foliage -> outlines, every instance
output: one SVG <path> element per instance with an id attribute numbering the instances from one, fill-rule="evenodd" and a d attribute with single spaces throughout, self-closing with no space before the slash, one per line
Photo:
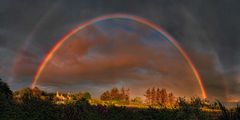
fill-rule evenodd
<path id="1" fill-rule="evenodd" d="M 33 95 L 37 97 L 39 100 L 40 98 L 42 93 L 40 89 L 39 91 L 39 88 L 36 87 L 33 89 L 32 90 Z"/>
<path id="2" fill-rule="evenodd" d="M 130 99 L 131 94 L 131 90 L 128 88 L 129 89 L 125 91 L 127 91 L 126 98 L 126 100 L 129 101 Z"/>
<path id="3" fill-rule="evenodd" d="M 150 89 L 151 88 L 147 89 L 144 95 L 145 97 L 146 95 L 146 102 L 151 105 L 151 102 L 152 94 L 150 90 Z"/>
<path id="4" fill-rule="evenodd" d="M 153 87 L 151 92 L 152 96 L 151 101 L 152 104 L 156 104 L 157 103 L 156 99 L 157 95 L 154 87 Z"/>
<path id="5" fill-rule="evenodd" d="M 82 98 L 89 99 L 91 99 L 91 96 L 89 92 L 84 92 L 86 93 L 82 94 Z"/>
<path id="6" fill-rule="evenodd" d="M 161 103 L 160 104 L 162 103 L 162 99 L 161 95 L 160 90 L 161 89 L 157 88 L 157 94 L 156 99 L 157 103 Z"/>
<path id="7" fill-rule="evenodd" d="M 137 97 L 130 101 L 136 103 L 138 104 L 136 105 L 141 105 L 142 103 L 142 101 L 140 97 L 136 96 Z"/>
<path id="8" fill-rule="evenodd" d="M 222 115 L 218 116 L 218 119 L 221 120 L 239 120 L 240 118 L 240 107 L 238 107 L 238 104 L 236 109 L 234 113 L 232 108 L 231 111 L 228 110 L 224 107 L 226 106 L 223 106 L 216 98 L 216 102 L 217 101 L 219 106 L 222 111 Z"/>
<path id="9" fill-rule="evenodd" d="M 210 108 L 215 106 L 213 105 L 206 105 L 205 100 L 203 101 L 198 97 L 192 97 L 191 101 L 186 101 L 185 98 L 178 97 L 179 102 L 177 102 L 180 107 L 171 108 L 163 107 L 159 105 L 143 106 L 141 109 L 137 108 L 129 108 L 125 106 L 117 107 L 119 105 L 130 105 L 129 101 L 123 100 L 110 100 L 106 101 L 96 100 L 87 100 L 84 95 L 86 92 L 83 94 L 81 99 L 77 100 L 68 100 L 63 104 L 58 105 L 53 102 L 56 98 L 54 94 L 43 92 L 37 89 L 33 90 L 29 88 L 25 88 L 17 92 L 12 93 L 7 84 L 0 80 L 0 116 L 0 120 L 23 119 L 30 120 L 34 119 L 59 120 L 67 120 L 71 119 L 78 120 L 103 120 L 107 119 L 111 120 L 126 119 L 141 120 L 150 119 L 163 120 L 161 119 L 182 120 L 201 120 L 214 119 L 214 116 L 208 112 L 202 110 L 202 107 L 206 107 Z M 239 119 L 240 115 L 240 108 L 231 109 L 231 112 L 228 110 L 217 100 L 218 104 L 222 111 L 221 115 L 216 117 L 221 120 L 235 120 Z M 14 102 L 12 95 L 17 96 L 21 96 L 22 102 Z M 130 102 L 132 103 L 141 102 L 140 97 L 137 97 Z M 169 95 L 169 102 L 170 100 L 171 93 Z M 40 100 L 38 94 L 41 99 Z M 88 94 L 85 95 L 88 96 Z"/>
<path id="10" fill-rule="evenodd" d="M 116 86 L 116 88 L 115 89 L 115 87 L 111 89 L 110 96 L 111 100 L 118 100 L 116 99 L 120 98 L 119 94 L 120 96 L 119 91 Z"/>
<path id="11" fill-rule="evenodd" d="M 55 96 L 53 97 L 53 101 L 55 104 L 58 100 L 59 102 L 59 98 Z"/>
<path id="12" fill-rule="evenodd" d="M 12 107 L 16 107 L 15 106 L 13 99 L 13 95 L 12 92 L 7 84 L 8 83 L 3 82 L 0 78 L 0 119 L 4 118 L 8 119 L 12 119 L 14 117 L 12 116 L 7 116 L 10 114 L 16 114 L 17 112 L 17 110 Z"/>
<path id="13" fill-rule="evenodd" d="M 104 92 L 104 93 L 100 95 L 100 99 L 103 100 L 110 100 L 110 95 L 109 91 L 108 91 Z"/>
<path id="14" fill-rule="evenodd" d="M 171 108 L 174 104 L 174 96 L 172 92 L 171 93 L 170 92 L 168 96 L 169 100 L 170 106 Z"/>
<path id="15" fill-rule="evenodd" d="M 115 100 L 119 101 L 124 100 L 129 101 L 130 95 L 130 89 L 126 90 L 127 93 L 125 93 L 125 89 L 123 86 L 120 91 L 122 93 L 119 93 L 119 89 L 118 91 L 117 87 L 113 87 L 110 92 L 108 91 L 107 91 L 100 95 L 100 100 Z"/>
<path id="16" fill-rule="evenodd" d="M 206 112 L 208 111 L 202 111 L 202 110 L 199 105 L 191 102 L 186 101 L 185 98 L 183 98 L 179 97 L 179 109 L 175 109 L 176 113 L 178 114 L 177 119 L 199 119 L 203 120 L 208 119 L 213 119 L 213 115 L 212 117 L 211 115 Z M 195 100 L 193 98 L 192 101 L 197 101 L 198 99 L 197 97 Z"/>
<path id="17" fill-rule="evenodd" d="M 1 78 L 0 79 L 0 93 L 1 97 L 5 97 L 1 99 L 6 99 L 10 100 L 13 99 L 13 95 L 12 92 L 7 84 L 8 83 L 3 82 Z"/>
<path id="18" fill-rule="evenodd" d="M 82 93 L 80 91 L 77 95 L 77 100 L 83 99 L 82 98 Z"/>
<path id="19" fill-rule="evenodd" d="M 121 89 L 121 95 L 120 93 L 121 99 L 122 100 L 126 100 L 125 88 L 123 86 Z"/>
<path id="20" fill-rule="evenodd" d="M 168 95 L 166 91 L 166 89 L 162 88 L 161 92 L 160 90 L 161 98 L 162 98 L 161 103 L 164 107 L 168 105 Z"/>

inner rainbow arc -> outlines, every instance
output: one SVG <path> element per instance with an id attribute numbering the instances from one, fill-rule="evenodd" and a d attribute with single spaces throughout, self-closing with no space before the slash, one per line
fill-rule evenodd
<path id="1" fill-rule="evenodd" d="M 133 20 L 144 24 L 156 30 L 170 41 L 178 50 L 184 57 L 185 59 L 188 63 L 193 71 L 200 86 L 204 99 L 208 98 L 207 97 L 206 93 L 204 88 L 199 74 L 196 68 L 191 60 L 187 54 L 183 49 L 177 42 L 177 41 L 172 38 L 169 34 L 159 27 L 153 23 L 143 18 L 136 16 L 124 14 L 109 14 L 111 15 L 107 15 L 96 18 L 86 22 L 77 27 L 64 36 L 50 51 L 44 59 L 37 71 L 36 75 L 35 75 L 32 83 L 31 88 L 34 88 L 37 81 L 40 75 L 46 64 L 51 58 L 55 51 L 72 35 L 78 31 L 86 27 L 99 21 L 104 20 L 115 18 L 120 18 Z"/>

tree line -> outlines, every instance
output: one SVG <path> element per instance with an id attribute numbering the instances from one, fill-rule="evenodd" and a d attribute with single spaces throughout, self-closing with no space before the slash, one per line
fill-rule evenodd
<path id="1" fill-rule="evenodd" d="M 45 91 L 41 91 L 38 87 L 35 87 L 32 89 L 28 87 L 24 88 L 20 90 L 17 90 L 13 92 L 13 100 L 18 101 L 16 102 L 21 102 L 24 100 L 22 99 L 33 97 L 36 99 L 48 100 L 51 101 L 55 102 L 59 101 L 58 97 L 56 97 L 56 93 L 49 92 L 49 93 Z M 72 100 L 79 100 L 83 98 L 87 99 L 91 99 L 91 94 L 88 92 L 83 93 L 79 92 L 78 94 L 71 94 L 70 96 Z"/>
<path id="2" fill-rule="evenodd" d="M 162 106 L 171 106 L 175 105 L 175 104 L 178 100 L 178 98 L 175 102 L 174 97 L 174 96 L 172 92 L 168 94 L 167 93 L 166 89 L 162 88 L 161 91 L 158 87 L 156 91 L 155 89 L 154 86 L 151 90 L 150 88 L 148 89 L 147 89 L 144 95 L 145 97 L 146 95 L 146 100 L 147 104 L 152 105 L 156 104 L 160 104 Z"/>
<path id="3" fill-rule="evenodd" d="M 125 90 L 125 89 L 123 86 L 120 90 L 120 93 L 117 87 L 113 87 L 110 91 L 110 93 L 108 90 L 102 94 L 100 96 L 100 100 L 124 100 L 129 101 L 130 99 L 130 94 L 131 90 L 129 89 Z"/>

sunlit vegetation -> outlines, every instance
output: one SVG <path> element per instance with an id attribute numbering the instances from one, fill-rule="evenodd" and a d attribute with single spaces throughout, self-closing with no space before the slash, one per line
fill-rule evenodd
<path id="1" fill-rule="evenodd" d="M 184 98 L 179 97 L 175 100 L 173 93 L 167 94 L 166 89 L 159 89 L 158 87 L 155 92 L 155 88 L 147 89 L 144 94 L 146 97 L 146 103 L 143 103 L 140 97 L 136 97 L 130 100 L 130 88 L 126 92 L 123 86 L 119 93 L 118 88 L 114 88 L 109 91 L 111 92 L 107 91 L 100 95 L 101 100 L 95 99 L 91 99 L 91 96 L 89 92 L 74 94 L 70 95 L 72 99 L 66 100 L 65 99 L 64 104 L 56 104 L 58 100 L 55 93 L 49 93 L 39 90 L 36 86 L 33 90 L 27 87 L 17 91 L 12 92 L 7 84 L 0 80 L 0 120 L 30 120 L 34 119 L 55 120 L 98 120 L 103 120 L 107 119 L 112 120 L 121 119 L 132 119 L 136 120 L 155 119 L 183 120 L 190 119 L 198 119 L 202 120 L 209 119 L 232 120 L 236 120 L 240 118 L 240 108 L 238 107 L 230 109 L 226 109 L 217 99 L 213 105 L 205 104 L 210 101 L 202 100 L 196 96 L 192 97 L 191 100 L 187 100 Z"/>

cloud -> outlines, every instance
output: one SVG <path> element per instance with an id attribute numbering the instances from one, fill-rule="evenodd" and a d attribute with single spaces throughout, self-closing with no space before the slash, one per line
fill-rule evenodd
<path id="1" fill-rule="evenodd" d="M 15 58 L 14 62 L 10 71 L 11 71 L 12 75 L 10 75 L 17 78 L 26 77 L 33 77 L 35 75 L 39 65 L 40 65 L 41 61 L 41 60 L 38 56 L 33 53 L 28 51 L 29 50 L 24 49 L 20 49 L 22 50 L 19 50 L 18 54 Z"/>
<path id="2" fill-rule="evenodd" d="M 52 58 L 48 61 L 37 82 L 37 85 L 42 86 L 53 86 L 61 88 L 64 86 L 73 86 L 78 85 L 80 86 L 93 84 L 91 85 L 102 87 L 109 85 L 113 86 L 120 85 L 125 85 L 140 95 L 144 93 L 147 88 L 155 86 L 155 87 L 164 88 L 180 96 L 187 95 L 201 95 L 200 88 L 195 76 L 183 57 L 170 42 L 163 44 L 159 42 L 151 45 L 151 41 L 146 42 L 144 36 L 139 33 L 130 33 L 119 29 L 114 38 L 105 35 L 100 31 L 95 28 L 91 28 L 87 33 L 77 33 L 69 38 L 54 54 Z M 140 88 L 141 91 L 135 91 Z"/>
<path id="3" fill-rule="evenodd" d="M 73 28 L 84 22 L 97 17 L 108 14 L 120 13 L 136 15 L 147 19 L 155 23 L 162 28 L 177 40 L 180 45 L 186 50 L 200 74 L 208 96 L 211 96 L 224 98 L 226 90 L 225 79 L 230 96 L 239 92 L 238 86 L 239 84 L 239 72 L 232 69 L 239 65 L 239 26 L 240 16 L 237 16 L 239 9 L 238 5 L 239 1 L 221 1 L 217 2 L 208 1 L 206 2 L 185 0 L 180 2 L 164 1 L 149 2 L 143 1 L 138 1 L 138 5 L 133 1 L 120 1 L 108 1 L 104 2 L 94 1 L 57 2 L 41 2 L 34 4 L 27 2 L 4 2 L 0 8 L 2 18 L 0 32 L 1 36 L 0 43 L 1 63 L 7 61 L 12 61 L 15 50 L 19 48 L 25 41 L 36 25 L 40 23 L 42 19 L 49 11 L 54 10 L 52 15 L 46 18 L 38 28 L 38 32 L 33 35 L 33 44 L 38 44 L 43 53 L 34 53 L 33 49 L 29 50 L 25 50 L 21 57 L 17 57 L 13 69 L 7 65 L 0 69 L 2 74 L 6 75 L 13 73 L 25 80 L 24 76 L 30 76 L 28 79 L 35 74 L 41 62 L 42 58 L 58 41 L 63 36 Z M 157 44 L 158 48 L 152 46 L 141 41 L 142 35 L 138 34 L 133 35 L 129 38 L 129 33 L 119 32 L 115 32 L 120 36 L 113 40 L 108 36 L 102 35 L 101 31 L 95 30 L 89 28 L 89 32 L 94 31 L 90 34 L 86 29 L 78 34 L 80 35 L 74 35 L 56 53 L 54 58 L 49 62 L 41 75 L 41 79 L 36 83 L 39 85 L 51 84 L 60 88 L 64 85 L 84 84 L 89 85 L 92 83 L 99 85 L 108 84 L 120 85 L 121 81 L 132 81 L 127 84 L 135 89 L 140 89 L 137 87 L 144 87 L 144 85 L 153 86 L 169 87 L 169 91 L 175 87 L 175 91 L 180 94 L 187 94 L 191 92 L 200 94 L 199 90 L 193 91 L 200 88 L 196 78 L 189 66 L 180 54 L 171 48 Z M 216 57 L 224 74 L 216 70 Z M 191 86 L 181 93 L 180 91 L 187 86 Z M 124 38 L 129 40 L 119 40 Z M 189 46 L 194 47 L 189 50 Z M 130 39 L 136 39 L 131 42 Z M 169 53 L 175 53 L 170 56 Z"/>
<path id="4" fill-rule="evenodd" d="M 240 77 L 238 77 L 237 81 L 238 79 L 237 84 L 239 84 L 240 82 Z"/>

